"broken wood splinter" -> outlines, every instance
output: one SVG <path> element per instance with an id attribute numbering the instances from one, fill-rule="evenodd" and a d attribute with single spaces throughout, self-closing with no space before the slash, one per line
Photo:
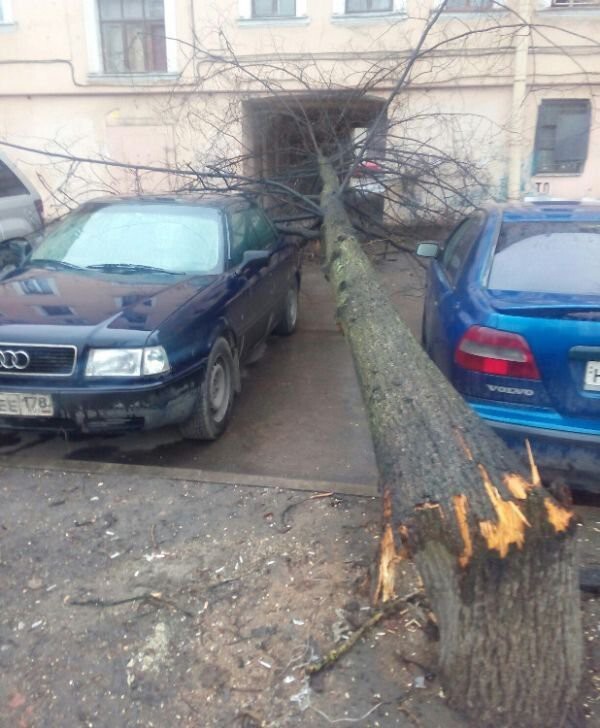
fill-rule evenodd
<path id="1" fill-rule="evenodd" d="M 487 521 L 480 522 L 480 530 L 490 550 L 497 550 L 501 558 L 505 558 L 509 551 L 510 545 L 515 544 L 520 550 L 523 546 L 525 541 L 525 528 L 531 525 L 519 508 L 514 502 L 505 500 L 501 496 L 498 490 L 493 484 L 484 466 L 478 465 L 481 473 L 487 493 L 497 514 L 497 522 Z"/>

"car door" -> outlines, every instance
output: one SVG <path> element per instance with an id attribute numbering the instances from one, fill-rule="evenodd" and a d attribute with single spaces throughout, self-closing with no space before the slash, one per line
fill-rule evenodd
<path id="1" fill-rule="evenodd" d="M 267 303 L 269 299 L 269 289 L 268 262 L 241 267 L 245 251 L 260 250 L 256 227 L 256 215 L 254 206 L 240 206 L 229 210 L 228 217 L 229 246 L 227 268 L 232 278 L 232 285 L 235 291 L 229 302 L 227 312 L 240 342 L 240 356 L 244 357 L 252 348 L 264 338 L 266 329 Z"/>
<path id="2" fill-rule="evenodd" d="M 425 303 L 424 336 L 427 351 L 442 371 L 449 376 L 452 367 L 454 338 L 452 333 L 462 306 L 464 293 L 458 284 L 466 262 L 472 249 L 482 230 L 485 219 L 484 213 L 476 213 L 461 222 L 449 237 L 444 247 L 440 258 L 433 261 L 429 277 Z"/>
<path id="3" fill-rule="evenodd" d="M 266 296 L 262 301 L 265 330 L 265 336 L 270 332 L 280 316 L 284 306 L 286 297 L 295 273 L 296 263 L 294 254 L 295 246 L 291 244 L 284 244 L 274 226 L 261 208 L 253 207 L 251 213 L 254 232 L 256 249 L 268 251 L 269 255 L 268 263 L 264 271 L 264 277 L 266 284 L 260 291 Z"/>

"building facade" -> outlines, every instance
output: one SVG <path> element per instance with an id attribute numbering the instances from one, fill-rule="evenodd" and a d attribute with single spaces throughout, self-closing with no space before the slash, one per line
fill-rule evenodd
<path id="1" fill-rule="evenodd" d="M 327 99 L 363 87 L 373 109 L 356 105 L 355 127 L 367 127 L 403 73 L 438 5 L 435 0 L 117 0 L 0 0 L 0 140 L 15 146 L 2 148 L 55 203 L 112 190 L 156 190 L 174 187 L 172 176 L 156 171 L 107 167 L 74 160 L 100 159 L 153 168 L 206 169 L 224 159 L 233 160 L 249 174 L 257 171 L 257 158 L 277 157 L 277 135 L 268 127 L 269 99 L 305 95 L 314 111 Z M 472 160 L 487 175 L 496 198 L 517 198 L 528 193 L 565 197 L 600 197 L 600 113 L 596 107 L 600 80 L 600 0 L 449 0 L 429 33 L 402 93 L 387 110 L 388 118 L 402 123 L 402 134 L 389 134 L 387 146 L 411 143 L 417 148 L 442 149 Z M 28 149 L 65 156 L 48 157 Z"/>

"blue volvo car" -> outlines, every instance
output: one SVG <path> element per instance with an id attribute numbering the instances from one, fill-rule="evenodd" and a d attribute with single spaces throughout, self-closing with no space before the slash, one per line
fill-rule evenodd
<path id="1" fill-rule="evenodd" d="M 600 206 L 591 203 L 537 201 L 518 204 L 493 205 L 476 211 L 455 228 L 442 248 L 433 243 L 421 243 L 417 253 L 432 258 L 428 273 L 421 340 L 428 354 L 478 414 L 492 426 L 510 445 L 525 454 L 525 439 L 529 439 L 539 466 L 550 478 L 561 473 L 571 485 L 600 493 Z"/>

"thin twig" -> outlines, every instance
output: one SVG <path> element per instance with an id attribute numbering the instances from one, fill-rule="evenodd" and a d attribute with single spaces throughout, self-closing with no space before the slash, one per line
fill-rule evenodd
<path id="1" fill-rule="evenodd" d="M 66 603 L 72 606 L 88 606 L 100 608 L 108 608 L 134 602 L 143 602 L 151 604 L 155 606 L 166 606 L 185 615 L 190 618 L 196 618 L 193 613 L 181 607 L 174 602 L 163 597 L 157 593 L 144 593 L 144 594 L 113 600 L 105 600 L 98 598 L 92 598 L 85 600 L 75 600 L 69 599 Z"/>
<path id="2" fill-rule="evenodd" d="M 306 668 L 307 674 L 314 675 L 322 670 L 331 666 L 336 662 L 353 647 L 368 630 L 377 625 L 380 621 L 394 612 L 402 605 L 421 592 L 415 592 L 414 594 L 406 595 L 389 601 L 382 605 L 382 607 L 369 618 L 354 632 L 349 637 L 345 642 L 333 649 L 319 661 L 309 664 Z"/>
<path id="3" fill-rule="evenodd" d="M 156 551 L 158 551 L 158 544 L 156 538 L 156 524 L 152 524 L 150 531 L 150 537 L 152 548 Z"/>
<path id="4" fill-rule="evenodd" d="M 283 511 L 280 518 L 282 525 L 282 527 L 278 529 L 279 533 L 287 533 L 292 528 L 291 524 L 287 522 L 287 517 L 293 509 L 302 504 L 312 500 L 335 496 L 335 492 L 328 492 L 326 493 L 320 493 L 314 494 L 306 498 L 303 498 L 288 505 Z"/>

